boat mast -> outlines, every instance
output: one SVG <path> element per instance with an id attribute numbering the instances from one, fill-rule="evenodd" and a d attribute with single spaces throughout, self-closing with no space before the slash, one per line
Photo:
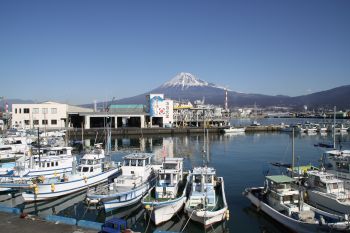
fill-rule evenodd
<path id="1" fill-rule="evenodd" d="M 336 106 L 334 106 L 334 115 L 333 130 L 333 149 L 336 149 L 336 143 L 335 136 L 336 128 L 335 130 L 336 124 Z"/>
<path id="2" fill-rule="evenodd" d="M 39 126 L 37 130 L 38 142 L 38 148 L 39 162 L 39 167 L 41 167 L 41 162 L 40 147 L 40 139 Z"/>
<path id="3" fill-rule="evenodd" d="M 292 165 L 291 169 L 292 168 L 291 176 L 293 179 L 294 168 L 295 158 L 294 143 L 294 128 L 293 126 L 292 133 Z"/>

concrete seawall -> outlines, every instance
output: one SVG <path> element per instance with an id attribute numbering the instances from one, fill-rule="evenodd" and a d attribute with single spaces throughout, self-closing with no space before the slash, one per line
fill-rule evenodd
<path id="1" fill-rule="evenodd" d="M 203 133 L 204 129 L 202 128 L 119 128 L 115 129 L 111 129 L 111 134 L 114 135 L 150 135 L 169 134 L 173 135 L 174 134 L 199 134 Z M 282 127 L 278 126 L 269 125 L 271 126 L 249 126 L 246 128 L 246 132 L 261 132 L 280 131 Z M 102 128 L 98 128 L 94 129 L 83 129 L 84 136 L 94 136 L 98 133 L 100 135 L 105 134 L 106 130 Z M 69 136 L 82 136 L 82 129 L 76 128 L 78 129 L 69 129 Z M 223 128 L 205 128 L 210 133 L 220 133 Z"/>

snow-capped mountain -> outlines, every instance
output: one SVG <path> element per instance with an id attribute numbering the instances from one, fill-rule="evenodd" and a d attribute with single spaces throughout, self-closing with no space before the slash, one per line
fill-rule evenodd
<path id="1" fill-rule="evenodd" d="M 225 89 L 224 87 L 219 86 L 212 83 L 209 83 L 200 79 L 196 77 L 192 74 L 190 73 L 182 72 L 176 75 L 176 76 L 159 87 L 160 88 L 177 88 L 186 89 L 192 87 L 210 87 L 214 88 Z"/>
<path id="2" fill-rule="evenodd" d="M 228 103 L 229 107 L 255 106 L 255 104 L 262 107 L 267 106 L 289 106 L 299 108 L 305 105 L 312 107 L 331 107 L 335 105 L 341 108 L 349 108 L 350 106 L 347 96 L 350 96 L 350 84 L 325 91 L 302 96 L 292 97 L 281 95 L 273 96 L 269 95 L 240 93 L 228 89 Z M 174 100 L 179 100 L 192 101 L 205 99 L 205 103 L 224 106 L 225 96 L 225 88 L 200 79 L 189 73 L 181 72 L 171 79 L 158 87 L 148 92 L 135 96 L 114 101 L 113 103 L 126 104 L 146 104 L 146 95 L 153 93 L 163 93 L 166 98 L 170 98 Z"/>

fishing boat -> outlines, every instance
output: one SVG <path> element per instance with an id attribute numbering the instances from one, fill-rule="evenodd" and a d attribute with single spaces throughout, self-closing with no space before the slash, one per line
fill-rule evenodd
<path id="1" fill-rule="evenodd" d="M 0 162 L 7 162 L 15 160 L 15 159 L 20 157 L 24 155 L 17 154 L 14 149 L 13 146 L 9 145 L 0 145 Z"/>
<path id="2" fill-rule="evenodd" d="M 189 176 L 183 173 L 183 158 L 165 158 L 159 171 L 156 186 L 151 189 L 148 193 L 142 200 L 142 204 L 146 209 L 152 220 L 156 225 L 158 225 L 171 219 L 176 213 L 180 211 L 187 199 L 186 193 Z"/>
<path id="3" fill-rule="evenodd" d="M 198 222 L 204 225 L 206 228 L 217 222 L 223 221 L 229 217 L 228 207 L 227 205 L 224 188 L 224 181 L 223 177 L 216 177 L 216 170 L 211 167 L 204 166 L 202 167 L 196 167 L 192 170 L 191 175 L 191 189 L 189 197 L 185 205 L 185 212 L 191 220 Z"/>
<path id="4" fill-rule="evenodd" d="M 105 159 L 104 150 L 101 148 L 96 148 L 91 152 L 87 153 L 80 159 L 80 163 L 77 167 L 75 159 L 73 160 L 72 171 L 71 173 L 60 176 L 56 176 L 48 178 L 31 180 L 32 181 L 29 187 L 23 187 L 29 189 L 21 194 L 25 202 L 46 200 L 59 197 L 91 187 L 107 181 L 110 176 L 114 175 L 120 171 L 120 168 L 113 163 L 108 163 L 104 161 Z"/>
<path id="5" fill-rule="evenodd" d="M 348 221 L 347 216 L 343 216 L 329 213 L 316 208 L 304 203 L 303 198 L 303 193 L 299 189 L 294 178 L 282 175 L 275 175 L 266 177 L 265 187 L 257 187 L 247 188 L 243 193 L 251 202 L 255 206 L 273 219 L 280 223 L 294 232 L 302 233 L 317 232 L 329 232 L 333 230 L 348 231 L 350 226 Z"/>
<path id="6" fill-rule="evenodd" d="M 99 186 L 88 190 L 86 201 L 89 205 L 94 204 L 103 206 L 106 212 L 115 209 L 131 205 L 141 200 L 141 199 L 155 183 L 156 177 L 151 161 L 152 153 L 133 153 L 125 156 L 123 159 L 123 163 L 121 169 L 122 174 L 113 180 L 113 182 L 109 184 Z"/>
<path id="7" fill-rule="evenodd" d="M 336 149 L 334 150 L 326 151 L 324 154 L 324 158 L 326 162 L 325 167 L 327 171 L 328 172 L 333 174 L 339 179 L 343 180 L 345 183 L 345 187 L 346 189 L 350 189 L 350 173 L 349 169 L 350 163 L 350 150 L 340 150 Z"/>
<path id="8" fill-rule="evenodd" d="M 316 170 L 307 172 L 307 179 L 305 183 L 307 198 L 308 203 L 316 207 L 332 213 L 341 214 L 350 214 L 350 192 L 344 188 L 344 181 L 336 178 L 334 174 L 328 173 L 323 169 L 319 171 Z"/>

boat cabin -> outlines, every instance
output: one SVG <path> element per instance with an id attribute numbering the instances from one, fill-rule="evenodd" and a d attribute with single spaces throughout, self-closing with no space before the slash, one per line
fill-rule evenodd
<path id="1" fill-rule="evenodd" d="M 350 150 L 330 150 L 332 151 L 328 151 L 324 154 L 328 162 L 327 167 L 328 172 L 332 173 L 336 173 L 340 178 L 346 178 L 346 179 L 350 177 L 349 172 L 350 174 L 350 165 L 349 167 L 350 161 Z"/>
<path id="2" fill-rule="evenodd" d="M 82 175 L 86 176 L 90 176 L 96 173 L 98 173 L 102 172 L 103 169 L 102 166 L 105 157 L 104 154 L 99 154 L 87 153 L 89 154 L 85 154 L 80 160 L 80 163 L 77 169 L 78 172 Z"/>
<path id="3" fill-rule="evenodd" d="M 267 194 L 268 204 L 270 205 L 278 211 L 287 211 L 289 212 L 298 207 L 299 201 L 299 190 L 294 187 L 295 179 L 284 175 L 275 175 L 273 176 L 266 176 L 265 189 Z"/>
<path id="4" fill-rule="evenodd" d="M 177 194 L 179 181 L 180 182 L 181 182 L 183 177 L 183 158 L 165 158 L 164 162 L 162 163 L 162 167 L 159 171 L 158 176 L 158 181 L 156 187 L 156 198 L 175 198 Z"/>
<path id="5" fill-rule="evenodd" d="M 340 193 L 345 193 L 344 185 L 344 181 L 341 180 L 336 178 L 333 174 L 327 172 L 321 171 L 309 171 L 308 173 L 307 171 L 308 177 L 307 183 L 309 187 L 315 190 L 325 193 L 335 194 L 337 195 Z"/>
<path id="6" fill-rule="evenodd" d="M 116 178 L 114 179 L 114 183 L 118 186 L 134 187 L 143 182 L 147 180 L 150 175 L 152 171 L 151 158 L 153 154 L 147 153 L 135 153 L 127 155 L 123 158 L 123 162 L 121 168 L 122 174 Z"/>
<path id="7" fill-rule="evenodd" d="M 216 204 L 216 196 L 214 186 L 215 188 L 216 184 L 215 178 L 216 172 L 214 168 L 208 167 L 195 167 L 192 172 L 192 193 L 190 197 L 190 206 L 194 208 L 213 208 Z"/>

